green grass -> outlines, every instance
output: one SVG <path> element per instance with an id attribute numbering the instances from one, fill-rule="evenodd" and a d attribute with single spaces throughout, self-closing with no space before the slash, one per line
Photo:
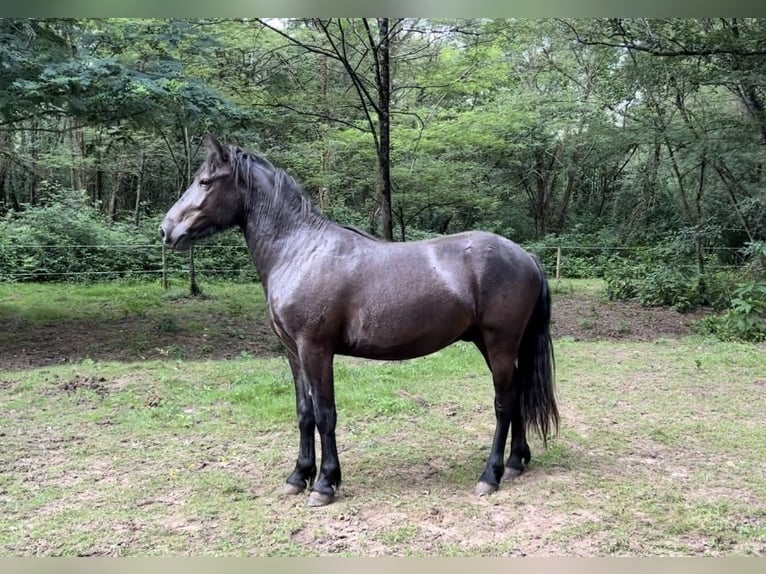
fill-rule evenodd
<path id="1" fill-rule="evenodd" d="M 554 294 L 562 294 L 573 295 L 577 294 L 588 295 L 603 295 L 605 283 L 602 279 L 572 279 L 562 278 L 558 280 L 549 275 L 548 279 L 550 291 Z"/>
<path id="2" fill-rule="evenodd" d="M 12 318 L 26 321 L 33 324 L 47 323 L 64 320 L 96 319 L 104 321 L 134 316 L 142 317 L 161 310 L 160 321 L 170 313 L 176 313 L 171 304 L 180 300 L 189 301 L 193 304 L 185 306 L 185 312 L 193 314 L 200 308 L 215 313 L 265 313 L 261 286 L 250 283 L 209 282 L 204 285 L 202 297 L 189 298 L 187 289 L 175 286 L 166 291 L 158 283 L 123 281 L 110 283 L 77 284 L 0 283 L 0 320 Z"/>
<path id="3" fill-rule="evenodd" d="M 286 360 L 238 355 L 229 360 L 208 360 L 84 361 L 73 364 L 0 371 L 0 555 L 261 555 L 446 555 L 450 556 L 515 555 L 763 555 L 766 549 L 766 346 L 692 338 L 647 343 L 556 341 L 557 376 L 562 428 L 545 451 L 537 437 L 530 438 L 534 458 L 529 472 L 491 496 L 478 499 L 471 490 L 486 461 L 494 422 L 490 377 L 479 354 L 468 344 L 458 344 L 426 358 L 397 363 L 337 358 L 338 445 L 345 479 L 337 502 L 323 509 L 307 508 L 304 496 L 284 498 L 279 491 L 294 462 L 298 446 L 292 385 Z M 209 286 L 210 300 L 180 302 L 149 290 L 144 314 L 170 332 L 187 321 L 188 306 L 211 305 L 223 313 L 239 305 L 257 314 L 262 301 L 237 286 Z M 90 287 L 70 287 L 83 312 L 97 314 L 98 301 L 138 287 L 120 284 L 87 297 Z M 45 290 L 24 286 L 14 305 L 27 307 L 28 297 L 46 302 Z M 122 301 L 104 311 L 114 318 L 125 312 Z M 1 301 L 12 291 L 3 284 Z M 64 297 L 61 308 L 76 308 Z"/>
<path id="4" fill-rule="evenodd" d="M 533 439 L 534 465 L 528 474 L 485 500 L 470 493 L 486 457 L 492 429 L 491 386 L 475 350 L 459 344 L 434 356 L 399 364 L 338 360 L 339 443 L 345 476 L 342 498 L 328 509 L 308 509 L 301 498 L 282 499 L 278 489 L 292 465 L 297 447 L 292 390 L 286 364 L 280 358 L 201 362 L 91 363 L 0 374 L 5 383 L 0 418 L 4 445 L 0 481 L 0 548 L 3 555 L 142 554 L 307 555 L 343 553 L 484 555 L 489 554 L 758 554 L 765 548 L 766 434 L 761 419 L 766 401 L 755 385 L 763 371 L 763 347 L 697 341 L 627 344 L 561 342 L 557 347 L 563 430 L 546 451 Z M 65 383 L 77 380 L 90 383 L 67 391 Z"/>

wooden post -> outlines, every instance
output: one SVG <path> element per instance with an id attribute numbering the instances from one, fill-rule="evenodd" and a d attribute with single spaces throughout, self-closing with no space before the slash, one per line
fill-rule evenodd
<path id="1" fill-rule="evenodd" d="M 162 248 L 162 283 L 163 289 L 167 290 L 168 288 L 167 270 L 166 249 L 164 242 L 163 241 Z"/>
<path id="2" fill-rule="evenodd" d="M 558 280 L 560 279 L 560 275 L 561 255 L 561 246 L 557 247 L 556 264 L 555 275 L 555 279 Z"/>
<path id="3" fill-rule="evenodd" d="M 197 296 L 201 294 L 201 290 L 198 285 L 196 279 L 196 274 L 194 258 L 194 245 L 192 244 L 190 248 L 189 257 L 189 267 L 190 289 L 190 296 Z"/>

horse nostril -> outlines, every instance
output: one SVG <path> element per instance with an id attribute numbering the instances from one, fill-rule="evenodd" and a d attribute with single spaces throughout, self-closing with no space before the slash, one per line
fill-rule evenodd
<path id="1" fill-rule="evenodd" d="M 160 236 L 164 241 L 166 234 L 163 226 L 160 226 L 159 229 Z"/>

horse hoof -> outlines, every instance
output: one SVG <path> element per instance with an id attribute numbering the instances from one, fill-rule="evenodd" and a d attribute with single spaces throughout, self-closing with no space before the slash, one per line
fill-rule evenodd
<path id="1" fill-rule="evenodd" d="M 324 494 L 316 491 L 312 491 L 309 496 L 307 504 L 311 507 L 316 507 L 325 506 L 333 502 L 334 498 L 334 495 Z"/>
<path id="2" fill-rule="evenodd" d="M 475 490 L 476 494 L 481 497 L 482 496 L 490 495 L 498 490 L 498 486 L 490 484 L 486 482 L 481 481 L 477 483 Z"/>
<path id="3" fill-rule="evenodd" d="M 510 467 L 505 467 L 504 473 L 502 479 L 509 481 L 518 478 L 523 472 L 523 468 L 522 470 Z"/>
<path id="4" fill-rule="evenodd" d="M 291 496 L 301 494 L 306 488 L 301 488 L 295 485 L 290 483 L 286 483 L 283 488 L 282 493 L 286 496 Z"/>

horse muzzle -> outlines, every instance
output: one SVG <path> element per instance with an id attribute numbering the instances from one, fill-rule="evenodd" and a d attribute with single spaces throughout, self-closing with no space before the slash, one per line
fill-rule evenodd
<path id="1" fill-rule="evenodd" d="M 160 235 L 165 246 L 169 247 L 173 249 L 182 251 L 188 249 L 191 244 L 188 234 L 184 231 L 179 229 L 173 223 L 166 220 L 160 225 L 159 230 Z"/>

